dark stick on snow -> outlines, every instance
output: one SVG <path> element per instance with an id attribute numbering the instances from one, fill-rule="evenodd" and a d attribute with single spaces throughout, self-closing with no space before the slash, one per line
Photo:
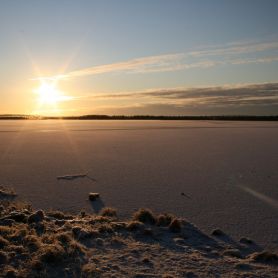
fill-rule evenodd
<path id="1" fill-rule="evenodd" d="M 183 192 L 182 191 L 181 195 L 187 197 L 189 199 L 191 199 L 191 197 L 186 194 Z"/>
<path id="2" fill-rule="evenodd" d="M 70 175 L 58 176 L 57 179 L 60 180 L 73 180 L 79 178 L 84 178 L 86 177 L 93 181 L 97 181 L 86 174 L 77 174 L 75 175 Z"/>

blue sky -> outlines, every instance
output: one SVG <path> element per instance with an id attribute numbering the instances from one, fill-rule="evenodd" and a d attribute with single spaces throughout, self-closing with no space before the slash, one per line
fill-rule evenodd
<path id="1" fill-rule="evenodd" d="M 76 114 L 190 114 L 278 114 L 278 95 L 276 86 L 278 67 L 278 1 L 264 0 L 232 0 L 192 0 L 104 1 L 70 1 L 21 1 L 0 1 L 0 36 L 1 40 L 0 53 L 0 114 L 8 113 L 59 114 L 67 115 Z M 51 102 L 39 103 L 36 88 L 40 88 L 42 82 L 47 83 L 55 83 L 56 92 L 64 96 Z M 201 88 L 209 93 L 205 96 L 195 93 Z M 162 92 L 170 92 L 167 96 Z"/>

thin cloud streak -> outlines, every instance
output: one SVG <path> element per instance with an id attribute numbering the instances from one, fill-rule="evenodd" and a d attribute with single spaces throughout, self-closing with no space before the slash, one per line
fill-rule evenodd
<path id="1" fill-rule="evenodd" d="M 261 84 L 243 84 L 196 88 L 181 88 L 159 89 L 155 89 L 138 92 L 129 92 L 89 96 L 88 99 L 94 100 L 99 99 L 128 99 L 132 100 L 136 99 L 140 99 L 150 102 L 163 104 L 182 105 L 194 104 L 197 105 L 221 106 L 252 105 L 278 105 L 278 83 L 263 83 Z"/>
<path id="2" fill-rule="evenodd" d="M 126 73 L 144 73 L 167 72 L 186 70 L 197 68 L 203 69 L 221 65 L 235 65 L 255 63 L 269 63 L 278 61 L 278 56 L 256 57 L 255 58 L 241 57 L 240 54 L 246 54 L 263 52 L 269 50 L 278 50 L 278 42 L 267 42 L 263 43 L 247 43 L 237 44 L 234 46 L 230 46 L 218 47 L 210 49 L 197 51 L 193 51 L 185 53 L 179 53 L 151 56 L 133 59 L 121 62 L 102 65 L 85 68 L 54 76 L 33 78 L 33 80 L 47 80 L 51 81 L 56 80 L 65 80 L 79 77 L 96 75 L 101 74 L 121 72 Z M 212 59 L 208 57 L 214 57 Z"/>
<path id="3" fill-rule="evenodd" d="M 244 64 L 261 63 L 270 63 L 278 61 L 278 56 L 274 56 L 276 57 L 264 57 L 260 58 L 246 59 L 238 59 L 230 60 L 229 63 L 232 64 L 236 65 L 237 64 Z"/>
<path id="4" fill-rule="evenodd" d="M 235 55 L 239 54 L 248 53 L 260 52 L 273 49 L 277 49 L 278 47 L 278 42 L 267 42 L 265 43 L 247 43 L 239 44 L 235 46 L 225 47 L 217 47 L 213 49 L 203 50 L 190 52 L 190 55 L 195 56 L 209 56 L 230 55 Z"/>
<path id="5" fill-rule="evenodd" d="M 47 79 L 51 80 L 62 79 L 67 79 L 71 78 L 84 76 L 101 74 L 113 72 L 126 71 L 131 71 L 138 72 L 146 70 L 151 67 L 155 69 L 156 68 L 168 66 L 176 62 L 180 61 L 184 54 L 182 53 L 175 54 L 170 54 L 154 56 L 145 57 L 133 59 L 126 61 L 122 62 L 103 65 L 86 68 L 80 70 L 74 71 L 61 75 L 54 76 L 48 77 L 39 77 L 34 80 L 42 80 Z"/>

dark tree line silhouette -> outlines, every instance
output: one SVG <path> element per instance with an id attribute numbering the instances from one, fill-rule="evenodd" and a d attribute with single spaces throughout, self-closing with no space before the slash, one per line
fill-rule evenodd
<path id="1" fill-rule="evenodd" d="M 44 116 L 22 115 L 0 115 L 0 120 L 26 120 L 30 119 L 35 120 L 60 119 L 67 120 L 208 120 L 231 121 L 278 121 L 278 115 L 267 115 L 263 116 L 257 115 L 220 115 L 210 116 L 206 115 L 202 116 L 182 116 L 184 115 L 176 116 L 169 116 L 139 115 L 135 115 L 131 116 L 125 115 L 94 115 L 72 116 L 57 117 L 55 116 Z"/>

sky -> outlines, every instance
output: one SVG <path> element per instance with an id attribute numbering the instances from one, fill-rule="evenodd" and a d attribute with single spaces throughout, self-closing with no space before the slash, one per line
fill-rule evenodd
<path id="1" fill-rule="evenodd" d="M 128 115 L 240 115 L 278 115 L 278 0 L 139 0 L 79 0 L 41 1 L 0 0 L 0 114 L 79 115 L 91 114 Z"/>

